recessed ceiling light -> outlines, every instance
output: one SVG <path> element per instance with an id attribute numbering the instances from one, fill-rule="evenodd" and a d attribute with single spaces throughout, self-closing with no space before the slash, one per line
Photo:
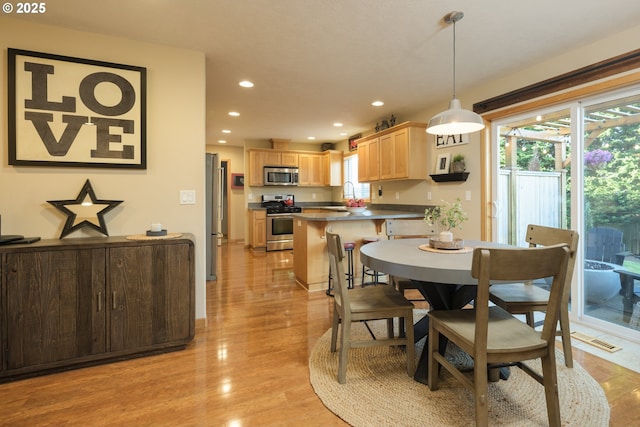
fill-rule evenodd
<path id="1" fill-rule="evenodd" d="M 371 103 L 373 104 L 372 105 L 377 107 L 380 106 L 384 105 L 384 102 L 382 101 L 375 101 Z"/>
<path id="2" fill-rule="evenodd" d="M 222 144 L 226 144 L 227 141 L 225 140 L 218 140 L 218 143 Z"/>
<path id="3" fill-rule="evenodd" d="M 342 127 L 343 125 L 343 124 L 339 122 L 335 122 L 333 125 L 333 126 L 338 127 Z"/>
<path id="4" fill-rule="evenodd" d="M 240 116 L 240 113 L 235 111 L 231 111 L 227 114 L 230 116 L 236 117 Z"/>
<path id="5" fill-rule="evenodd" d="M 251 88 L 255 85 L 251 82 L 246 80 L 239 82 L 239 85 L 242 87 L 247 88 Z"/>
<path id="6" fill-rule="evenodd" d="M 223 133 L 230 134 L 231 132 L 231 131 L 227 129 L 223 129 L 222 132 Z"/>
<path id="7" fill-rule="evenodd" d="M 307 137 L 308 140 L 315 140 L 315 137 L 311 136 Z"/>
<path id="8" fill-rule="evenodd" d="M 342 132 L 338 135 L 342 136 L 346 136 L 348 134 L 346 132 Z"/>

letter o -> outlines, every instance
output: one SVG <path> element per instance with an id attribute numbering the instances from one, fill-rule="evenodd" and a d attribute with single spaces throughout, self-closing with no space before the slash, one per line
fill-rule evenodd
<path id="1" fill-rule="evenodd" d="M 106 116 L 118 116 L 130 111 L 135 103 L 135 90 L 129 81 L 117 74 L 105 72 L 97 72 L 87 76 L 81 81 L 79 89 L 81 99 L 85 106 L 86 106 L 94 112 Z M 121 99 L 119 103 L 113 106 L 105 106 L 98 101 L 95 96 L 95 89 L 98 84 L 107 82 L 115 84 L 121 91 Z"/>

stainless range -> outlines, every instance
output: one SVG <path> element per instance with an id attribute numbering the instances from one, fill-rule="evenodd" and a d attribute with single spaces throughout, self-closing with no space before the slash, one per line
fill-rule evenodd
<path id="1" fill-rule="evenodd" d="M 294 195 L 263 195 L 261 204 L 266 210 L 267 223 L 266 225 L 267 239 L 267 251 L 293 249 L 293 213 L 301 213 L 303 208 L 294 206 Z"/>

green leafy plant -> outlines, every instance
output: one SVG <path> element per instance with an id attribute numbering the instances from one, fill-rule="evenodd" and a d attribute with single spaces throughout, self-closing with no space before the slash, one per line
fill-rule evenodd
<path id="1" fill-rule="evenodd" d="M 466 221 L 468 217 L 466 213 L 462 208 L 461 202 L 458 197 L 455 202 L 451 203 L 443 201 L 444 205 L 425 209 L 425 215 L 424 220 L 428 222 L 432 225 L 435 224 L 439 224 L 444 230 L 449 231 L 453 228 L 458 228 L 462 229 L 462 223 Z"/>
<path id="2" fill-rule="evenodd" d="M 453 158 L 452 162 L 464 162 L 465 160 L 465 159 L 464 155 L 460 154 L 456 154 Z"/>

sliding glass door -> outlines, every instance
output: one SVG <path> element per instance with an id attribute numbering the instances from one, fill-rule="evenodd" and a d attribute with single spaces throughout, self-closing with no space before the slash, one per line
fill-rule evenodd
<path id="1" fill-rule="evenodd" d="M 636 88 L 529 113 L 494 122 L 492 128 L 493 173 L 492 178 L 493 210 L 492 230 L 495 241 L 525 246 L 526 225 L 530 223 L 578 230 L 582 242 L 571 291 L 571 317 L 629 338 L 640 339 L 640 204 L 640 89 Z"/>

